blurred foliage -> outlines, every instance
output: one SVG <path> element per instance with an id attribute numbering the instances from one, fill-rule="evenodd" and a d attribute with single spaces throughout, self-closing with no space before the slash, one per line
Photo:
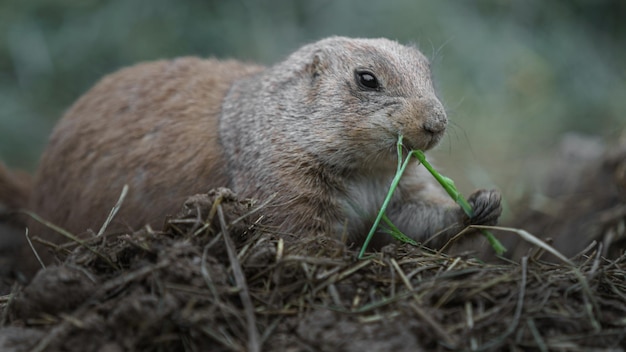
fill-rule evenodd
<path id="1" fill-rule="evenodd" d="M 331 35 L 386 37 L 404 42 L 415 42 L 434 63 L 436 81 L 453 123 L 440 151 L 456 168 L 474 159 L 488 170 L 470 169 L 477 176 L 474 184 L 494 183 L 519 171 L 510 163 L 517 158 L 529 158 L 555 145 L 563 131 L 576 131 L 614 139 L 626 126 L 626 1 L 576 0 L 566 1 L 522 0 L 432 1 L 398 0 L 386 1 L 360 0 L 273 0 L 206 1 L 136 0 L 3 0 L 0 4 L 0 160 L 17 167 L 33 169 L 53 124 L 70 104 L 102 76 L 120 67 L 146 60 L 185 55 L 228 57 L 271 64 L 305 43 Z"/>

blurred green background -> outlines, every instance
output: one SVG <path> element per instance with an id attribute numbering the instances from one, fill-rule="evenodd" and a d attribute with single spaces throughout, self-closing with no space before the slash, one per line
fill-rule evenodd
<path id="1" fill-rule="evenodd" d="M 0 160 L 11 166 L 33 170 L 53 125 L 71 103 L 102 76 L 118 68 L 141 61 L 186 55 L 229 57 L 269 64 L 276 62 L 303 44 L 331 35 L 392 38 L 405 43 L 415 42 L 433 62 L 438 89 L 452 121 L 448 135 L 436 153 L 445 173 L 456 179 L 462 178 L 461 188 L 492 185 L 505 189 L 523 177 L 529 160 L 542 156 L 557 145 L 563 132 L 574 131 L 614 141 L 626 127 L 626 1 L 592 0 L 553 1 L 537 0 L 517 1 L 495 0 L 469 1 L 349 0 L 261 1 L 75 0 L 1 0 L 0 5 Z"/>

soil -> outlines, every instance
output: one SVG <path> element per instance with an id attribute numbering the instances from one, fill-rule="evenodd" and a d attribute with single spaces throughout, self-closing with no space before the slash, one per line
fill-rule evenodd
<path id="1" fill-rule="evenodd" d="M 566 263 L 547 256 L 543 251 L 518 241 L 510 247 L 513 257 L 485 263 L 473 252 L 448 254 L 409 245 L 389 245 L 358 260 L 356 249 L 322 235 L 313 238 L 281 233 L 263 225 L 263 205 L 248 199 L 241 199 L 225 188 L 190 197 L 178 215 L 167 220 L 163 229 L 89 236 L 82 245 L 71 241 L 58 252 L 59 264 L 42 269 L 28 285 L 13 284 L 11 291 L 0 298 L 0 351 L 359 351 L 556 350 L 579 351 L 600 350 L 623 351 L 626 347 L 626 263 L 624 225 L 626 216 L 626 148 L 603 153 L 599 163 L 576 170 L 580 180 L 574 187 L 602 188 L 586 195 L 587 207 L 579 207 L 569 221 L 593 221 L 595 226 L 559 225 L 554 219 L 564 214 L 544 214 L 535 208 L 518 218 L 527 228 L 544 226 L 549 215 L 554 237 L 566 232 L 580 248 Z"/>

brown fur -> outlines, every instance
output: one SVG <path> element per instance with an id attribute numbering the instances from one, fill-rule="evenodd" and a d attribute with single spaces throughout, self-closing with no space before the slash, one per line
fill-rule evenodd
<path id="1" fill-rule="evenodd" d="M 402 133 L 408 146 L 425 150 L 435 146 L 443 135 L 447 121 L 444 110 L 432 87 L 428 60 L 416 49 L 383 39 L 354 39 L 334 37 L 301 48 L 283 62 L 268 69 L 236 62 L 186 58 L 142 64 L 121 70 L 105 78 L 76 102 L 55 128 L 37 171 L 30 208 L 44 218 L 75 233 L 99 228 L 116 200 L 124 184 L 129 184 L 130 191 L 110 230 L 160 225 L 165 216 L 176 212 L 186 196 L 226 185 L 242 196 L 264 199 L 276 195 L 269 207 L 268 221 L 280 230 L 307 235 L 348 233 L 350 241 L 358 241 L 363 237 L 386 193 L 396 168 L 396 139 Z M 446 230 L 444 238 L 468 222 L 467 218 L 423 169 L 414 164 L 409 167 L 388 210 L 388 217 L 405 233 L 418 240 L 424 240 L 437 232 Z M 469 199 L 478 208 L 473 223 L 495 223 L 500 213 L 500 197 L 496 191 L 478 191 Z M 363 68 L 376 75 L 382 87 L 373 91 L 358 84 L 356 71 Z M 32 222 L 33 232 L 53 240 L 53 233 Z"/>
<path id="2" fill-rule="evenodd" d="M 234 79 L 262 69 L 233 61 L 202 60 L 195 58 L 183 58 L 170 61 L 159 61 L 126 68 L 106 77 L 74 104 L 55 128 L 35 176 L 35 186 L 29 207 L 41 217 L 78 235 L 88 229 L 99 229 L 125 184 L 129 184 L 129 192 L 110 230 L 129 229 L 140 227 L 145 224 L 160 226 L 165 216 L 174 214 L 188 195 L 203 192 L 227 184 L 223 158 L 217 136 L 217 118 L 222 100 Z M 59 236 L 31 220 L 32 233 L 57 242 Z"/>

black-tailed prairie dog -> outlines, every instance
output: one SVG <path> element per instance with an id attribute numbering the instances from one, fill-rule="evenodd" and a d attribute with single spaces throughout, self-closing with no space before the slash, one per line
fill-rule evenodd
<path id="1" fill-rule="evenodd" d="M 408 148 L 429 150 L 439 142 L 446 129 L 447 115 L 433 88 L 428 60 L 415 48 L 384 39 L 359 39 L 332 37 L 302 47 L 283 61 L 269 68 L 233 61 L 192 58 L 183 58 L 139 64 L 106 76 L 75 103 L 55 127 L 35 175 L 29 209 L 49 221 L 75 233 L 100 227 L 126 183 L 130 190 L 111 228 L 138 228 L 148 224 L 158 228 L 166 215 L 175 214 L 187 196 L 219 187 L 229 187 L 241 196 L 264 200 L 274 197 L 266 209 L 267 222 L 281 231 L 307 236 L 320 234 L 338 236 L 347 233 L 348 241 L 360 245 L 386 195 L 397 166 L 396 141 L 401 133 Z M 499 192 L 479 189 L 468 198 L 475 208 L 475 216 L 470 220 L 422 167 L 415 163 L 405 173 L 387 211 L 388 218 L 409 237 L 422 241 L 443 230 L 446 239 L 467 224 L 495 224 L 501 212 Z M 55 234 L 40 227 L 33 227 L 32 234 L 50 238 Z M 379 234 L 378 242 L 388 241 Z"/>

